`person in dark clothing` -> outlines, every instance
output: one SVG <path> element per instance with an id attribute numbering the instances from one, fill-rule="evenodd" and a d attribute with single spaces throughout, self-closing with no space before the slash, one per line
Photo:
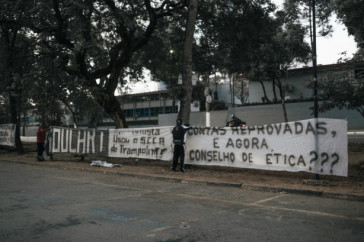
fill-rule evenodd
<path id="1" fill-rule="evenodd" d="M 172 130 L 174 146 L 173 157 L 173 162 L 172 171 L 176 171 L 176 170 L 178 163 L 178 159 L 180 159 L 180 168 L 181 172 L 185 172 L 184 167 L 185 146 L 186 136 L 186 131 L 191 128 L 188 124 L 182 125 L 182 119 L 177 119 L 176 124 L 176 125 Z"/>
<path id="2" fill-rule="evenodd" d="M 225 124 L 227 125 L 225 126 L 232 127 L 244 127 L 246 126 L 246 122 L 243 121 L 234 114 L 231 116 L 231 120 Z"/>
<path id="3" fill-rule="evenodd" d="M 48 132 L 49 131 L 51 127 L 44 129 L 43 130 L 41 124 L 38 128 L 36 135 L 37 149 L 37 160 L 40 161 L 44 161 L 43 155 L 44 149 L 44 140 L 46 132 Z"/>
<path id="4" fill-rule="evenodd" d="M 242 122 L 242 120 L 238 118 L 234 113 L 232 116 L 232 122 L 233 122 L 235 127 L 240 126 L 241 126 Z"/>

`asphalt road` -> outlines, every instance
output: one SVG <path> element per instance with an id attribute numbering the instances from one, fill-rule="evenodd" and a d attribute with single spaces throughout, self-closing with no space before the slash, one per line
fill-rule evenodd
<path id="1" fill-rule="evenodd" d="M 94 173 L 64 170 L 58 168 L 42 167 L 3 162 L 0 169 L 0 241 L 364 241 L 364 203 L 352 201 L 245 190 L 240 188 L 193 185 Z"/>

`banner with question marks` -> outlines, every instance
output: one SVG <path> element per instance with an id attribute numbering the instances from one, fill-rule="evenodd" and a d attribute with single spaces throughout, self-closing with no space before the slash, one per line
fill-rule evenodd
<path id="1" fill-rule="evenodd" d="M 238 128 L 194 127 L 188 131 L 188 135 L 186 153 L 185 159 L 187 164 L 223 166 L 269 170 L 275 170 L 296 172 L 301 171 L 328 175 L 347 176 L 348 170 L 347 131 L 347 120 L 325 119 L 310 119 L 300 121 L 257 126 L 251 126 L 243 128 Z"/>
<path id="2" fill-rule="evenodd" d="M 302 171 L 320 174 L 343 176 L 347 176 L 348 171 L 347 130 L 347 121 L 332 119 L 311 119 L 299 121 L 258 126 L 238 127 L 193 127 L 187 131 L 187 137 L 185 155 L 185 164 L 224 166 L 270 170 L 278 170 L 295 172 Z M 125 129 L 112 129 L 99 131 L 92 129 L 74 129 L 55 127 L 52 130 L 50 145 L 52 153 L 70 153 L 103 155 L 109 157 L 136 158 L 171 161 L 173 157 L 173 143 L 171 131 L 173 127 L 160 127 Z"/>

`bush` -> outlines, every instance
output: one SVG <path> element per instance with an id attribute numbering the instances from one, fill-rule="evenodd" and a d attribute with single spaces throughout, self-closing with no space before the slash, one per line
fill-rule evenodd
<path id="1" fill-rule="evenodd" d="M 224 101 L 217 100 L 213 100 L 210 104 L 210 110 L 213 111 L 221 110 L 225 110 L 227 109 L 227 105 L 226 104 Z"/>

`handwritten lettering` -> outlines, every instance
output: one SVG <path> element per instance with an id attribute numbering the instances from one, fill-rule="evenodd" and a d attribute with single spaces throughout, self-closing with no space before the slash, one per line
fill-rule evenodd
<path id="1" fill-rule="evenodd" d="M 191 161 L 198 161 L 217 162 L 234 162 L 235 160 L 235 154 L 231 152 L 225 152 L 206 150 L 191 150 L 189 153 L 189 157 Z"/>
<path id="2" fill-rule="evenodd" d="M 59 153 L 57 152 L 66 153 L 90 154 L 101 153 L 106 151 L 104 145 L 104 131 L 96 131 L 92 129 L 86 130 L 81 130 L 61 128 L 54 128 L 50 131 L 52 132 L 51 151 L 53 153 Z"/>
<path id="3" fill-rule="evenodd" d="M 323 119 L 319 118 L 293 122 L 243 127 L 194 127 L 187 131 L 186 152 L 186 164 L 214 165 L 271 170 L 304 171 L 325 174 L 347 176 L 347 151 L 346 120 Z M 52 146 L 56 152 L 76 152 L 97 153 L 103 150 L 110 157 L 137 157 L 149 159 L 158 159 L 172 161 L 173 152 L 172 127 L 159 127 L 157 128 L 125 129 L 111 129 L 102 133 L 98 133 L 93 130 L 83 130 L 56 128 L 53 133 Z"/>
<path id="4" fill-rule="evenodd" d="M 260 141 L 259 139 L 254 137 L 255 138 L 247 139 L 249 138 L 241 139 L 239 138 L 234 140 L 231 138 L 229 138 L 227 144 L 226 143 L 226 148 L 237 148 L 239 149 L 243 147 L 243 148 L 247 149 L 251 148 L 252 149 L 264 149 L 262 148 L 268 149 L 268 146 L 266 141 L 264 138 Z"/>
<path id="5" fill-rule="evenodd" d="M 156 136 L 160 135 L 160 129 L 150 129 L 142 130 L 144 129 L 138 130 L 139 129 L 135 129 L 131 131 L 133 135 L 146 135 L 150 136 L 148 135 Z"/>

